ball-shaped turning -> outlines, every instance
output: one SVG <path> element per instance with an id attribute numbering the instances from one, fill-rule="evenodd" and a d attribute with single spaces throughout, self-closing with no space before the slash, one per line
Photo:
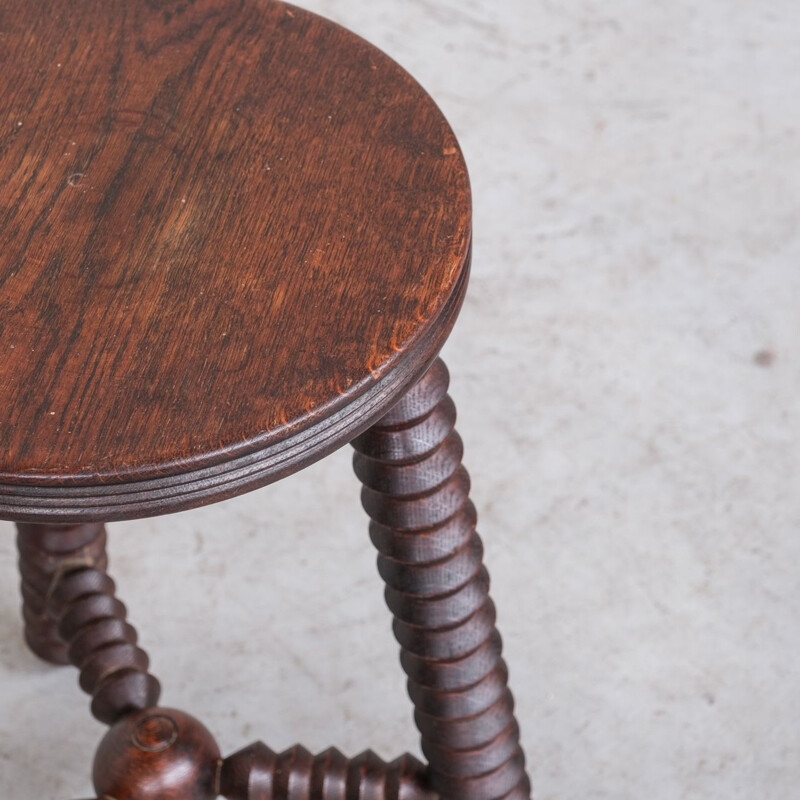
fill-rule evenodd
<path id="1" fill-rule="evenodd" d="M 112 727 L 101 742 L 95 757 L 93 775 L 96 790 L 99 796 L 107 796 L 119 800 L 214 800 L 218 795 L 218 778 L 221 761 L 219 748 L 210 733 L 198 720 L 180 711 L 163 708 L 152 708 L 126 716 Z"/>

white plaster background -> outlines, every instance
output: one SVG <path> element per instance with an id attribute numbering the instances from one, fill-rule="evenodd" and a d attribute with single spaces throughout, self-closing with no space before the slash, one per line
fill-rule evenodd
<path id="1" fill-rule="evenodd" d="M 306 0 L 305 4 L 363 34 L 403 63 L 438 100 L 460 137 L 470 166 L 475 194 L 475 263 L 470 295 L 446 350 L 515 692 L 538 800 L 789 800 L 800 778 L 800 491 L 800 101 L 800 6 L 788 0 L 552 2 L 548 0 Z M 314 750 L 336 745 L 352 755 L 369 745 L 386 758 L 418 747 L 347 450 L 291 479 L 225 504 L 155 520 L 115 525 L 111 546 L 114 574 L 165 688 L 164 701 L 202 717 L 228 753 L 260 737 L 277 749 L 301 741 Z M 20 644 L 12 527 L 0 524 L 0 797 L 9 800 L 88 798 L 90 758 L 103 729 L 91 719 L 73 672 L 42 667 Z"/>

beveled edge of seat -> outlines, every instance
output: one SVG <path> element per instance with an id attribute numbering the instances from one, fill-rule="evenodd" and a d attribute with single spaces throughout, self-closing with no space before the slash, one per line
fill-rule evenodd
<path id="1" fill-rule="evenodd" d="M 383 365 L 383 374 L 364 381 L 360 387 L 284 427 L 237 447 L 211 453 L 182 465 L 169 465 L 169 475 L 125 482 L 76 482 L 59 475 L 45 484 L 39 475 L 36 483 L 0 483 L 0 519 L 18 522 L 46 522 L 50 524 L 129 520 L 177 512 L 231 498 L 267 485 L 310 465 L 351 441 L 389 410 L 410 386 L 419 380 L 442 348 L 454 325 L 464 299 L 470 271 L 472 249 L 470 241 L 461 275 L 441 310 L 426 326 L 409 346 Z"/>

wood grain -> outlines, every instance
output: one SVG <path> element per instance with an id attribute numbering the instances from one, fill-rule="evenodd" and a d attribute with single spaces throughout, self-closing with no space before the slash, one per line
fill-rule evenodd
<path id="1" fill-rule="evenodd" d="M 463 299 L 469 265 L 470 195 L 466 169 L 454 135 L 432 100 L 404 71 L 374 47 L 334 24 L 288 5 L 262 0 L 6 0 L 0 8 L 0 397 L 0 516 L 21 520 L 109 520 L 172 511 L 239 493 L 292 472 L 346 442 L 387 409 L 423 372 L 445 340 Z"/>
<path id="2" fill-rule="evenodd" d="M 371 519 L 370 536 L 379 553 L 378 569 L 386 584 L 386 601 L 394 616 L 394 633 L 401 646 L 401 663 L 408 677 L 408 690 L 416 710 L 415 719 L 422 736 L 422 750 L 428 760 L 430 786 L 445 800 L 530 800 L 531 790 L 508 680 L 494 605 L 489 595 L 489 575 L 483 564 L 483 544 L 476 531 L 477 513 L 469 498 L 470 478 L 462 464 L 463 444 L 455 428 L 456 409 L 447 392 L 450 377 L 443 362 L 438 359 L 420 382 L 377 424 L 354 441 L 354 469 L 364 485 L 361 502 Z"/>
<path id="3" fill-rule="evenodd" d="M 80 670 L 80 687 L 92 697 L 91 711 L 100 722 L 111 724 L 128 714 L 154 706 L 160 695 L 160 682 L 149 673 L 149 657 L 138 645 L 138 633 L 127 620 L 127 608 L 117 597 L 115 583 L 107 573 L 106 534 L 103 524 L 92 523 L 72 527 L 26 524 L 18 524 L 18 542 L 27 643 L 35 653 L 52 664 L 72 664 Z"/>
<path id="4" fill-rule="evenodd" d="M 19 523 L 17 539 L 25 641 L 36 655 L 52 664 L 65 665 L 70 663 L 67 643 L 59 632 L 59 615 L 54 613 L 50 603 L 55 586 L 67 569 L 89 567 L 104 570 L 108 563 L 106 548 L 106 531 L 101 522 L 67 527 Z"/>
<path id="5" fill-rule="evenodd" d="M 95 791 L 105 800 L 215 800 L 218 796 L 218 778 L 221 761 L 219 748 L 211 733 L 199 720 L 179 710 L 168 708 L 149 708 L 123 717 L 105 735 L 96 752 L 92 771 Z"/>
<path id="6" fill-rule="evenodd" d="M 80 670 L 80 687 L 92 697 L 91 709 L 95 718 L 111 727 L 97 749 L 93 770 L 95 790 L 106 800 L 211 800 L 221 795 L 232 800 L 337 800 L 346 797 L 370 797 L 376 800 L 437 800 L 429 785 L 427 767 L 407 753 L 389 764 L 368 750 L 350 760 L 333 747 L 315 756 L 299 744 L 279 754 L 258 741 L 223 760 L 213 737 L 201 722 L 183 711 L 157 706 L 161 689 L 159 681 L 149 672 L 149 656 L 138 645 L 137 632 L 127 620 L 127 607 L 117 598 L 115 583 L 107 572 L 106 531 L 101 523 L 70 526 L 18 523 L 18 534 L 26 639 L 38 656 L 54 664 L 72 664 Z"/>
<path id="7" fill-rule="evenodd" d="M 278 754 L 261 742 L 256 742 L 224 760 L 220 773 L 219 793 L 227 800 L 348 800 L 352 798 L 368 798 L 372 800 L 438 800 L 438 796 L 428 787 L 426 767 L 414 757 L 406 754 L 388 764 L 370 750 L 350 759 L 333 747 L 315 756 L 305 748 L 298 745 Z"/>

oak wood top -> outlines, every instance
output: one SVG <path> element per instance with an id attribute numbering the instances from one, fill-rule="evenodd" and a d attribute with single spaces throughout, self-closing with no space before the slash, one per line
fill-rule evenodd
<path id="1" fill-rule="evenodd" d="M 0 17 L 0 516 L 16 519 L 114 519 L 170 511 L 238 493 L 289 473 L 351 439 L 421 374 L 448 335 L 464 293 L 469 265 L 470 201 L 467 172 L 455 136 L 431 99 L 401 68 L 370 44 L 328 21 L 286 4 L 264 0 L 3 0 Z"/>

